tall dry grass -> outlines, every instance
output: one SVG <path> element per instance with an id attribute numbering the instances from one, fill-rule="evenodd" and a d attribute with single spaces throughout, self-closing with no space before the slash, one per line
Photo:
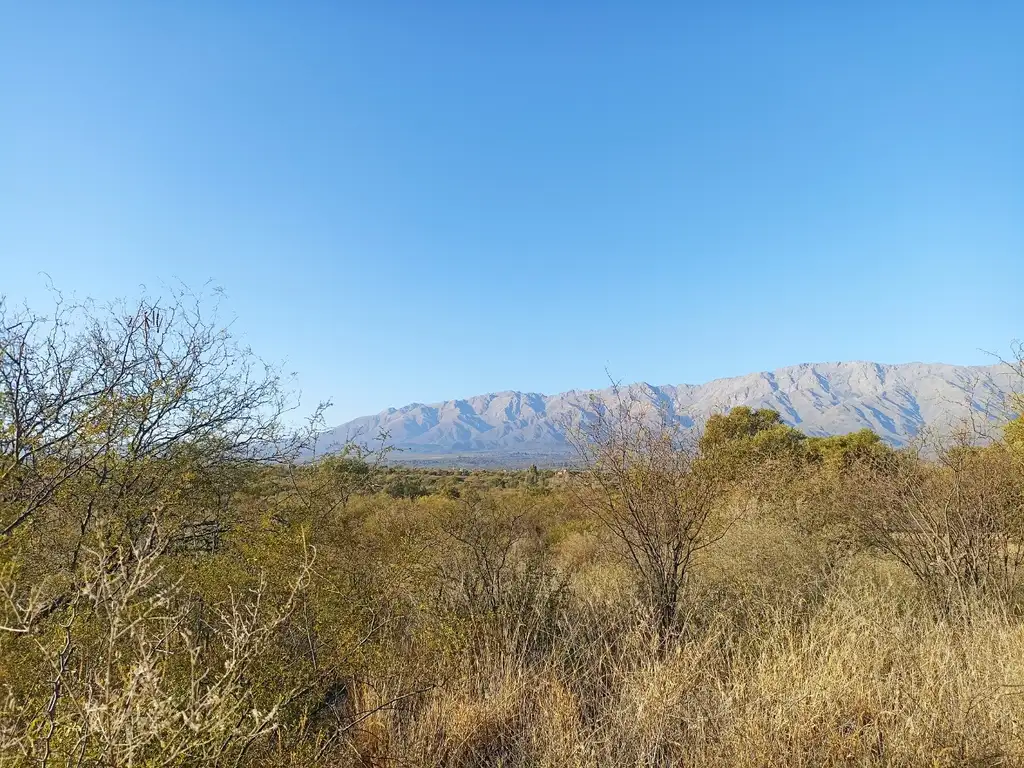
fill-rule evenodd
<path id="1" fill-rule="evenodd" d="M 664 654 L 656 622 L 632 596 L 624 577 L 578 537 L 568 540 L 563 555 L 590 564 L 577 570 L 567 600 L 553 613 L 518 604 L 516 614 L 481 618 L 480 638 L 433 672 L 441 684 L 421 696 L 374 714 L 360 750 L 344 759 L 355 765 L 494 766 L 740 766 L 905 765 L 939 766 L 1024 765 L 1024 624 L 1002 612 L 980 611 L 970 623 L 937 621 L 921 588 L 894 562 L 862 553 L 835 564 L 825 542 L 767 521 L 746 520 L 735 526 L 714 557 L 704 560 L 688 592 L 687 634 Z M 510 641 L 508 621 L 522 630 Z"/>

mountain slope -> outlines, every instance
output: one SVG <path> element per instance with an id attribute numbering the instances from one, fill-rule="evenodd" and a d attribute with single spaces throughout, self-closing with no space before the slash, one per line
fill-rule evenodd
<path id="1" fill-rule="evenodd" d="M 869 427 L 893 445 L 904 445 L 926 428 L 944 431 L 973 413 L 977 419 L 988 420 L 1004 417 L 1003 396 L 1012 386 L 1009 370 L 1002 366 L 975 367 L 916 363 L 887 365 L 865 362 L 796 365 L 772 371 L 712 381 L 701 385 L 657 386 L 641 383 L 628 387 L 638 398 L 663 408 L 685 426 L 699 425 L 713 413 L 741 405 L 779 410 L 785 422 L 811 435 L 841 434 Z M 433 460 L 450 463 L 469 458 L 484 464 L 520 464 L 534 459 L 540 462 L 557 461 L 569 453 L 563 425 L 594 411 L 594 398 L 605 401 L 613 396 L 613 389 L 587 391 L 574 390 L 556 395 L 508 391 L 431 404 L 416 403 L 354 420 L 325 433 L 319 443 L 321 451 L 351 439 L 369 443 L 382 431 L 389 433 L 389 441 L 402 450 L 401 460 Z"/>

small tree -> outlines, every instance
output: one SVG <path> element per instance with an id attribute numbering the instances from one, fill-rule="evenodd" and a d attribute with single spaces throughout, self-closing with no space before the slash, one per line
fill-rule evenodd
<path id="1" fill-rule="evenodd" d="M 683 430 L 675 420 L 615 386 L 610 405 L 594 399 L 594 416 L 570 432 L 572 442 L 583 464 L 582 471 L 573 476 L 573 490 L 580 504 L 598 518 L 619 543 L 624 557 L 656 619 L 662 648 L 680 632 L 683 611 L 681 605 L 693 562 L 699 553 L 721 539 L 725 528 L 715 516 L 725 485 L 708 450 L 703 452 L 694 435 Z"/>
<path id="2" fill-rule="evenodd" d="M 248 722 L 244 677 L 232 677 L 232 708 L 215 717 L 203 708 L 218 706 L 225 687 L 197 666 L 186 701 L 174 702 L 167 693 L 182 672 L 170 659 L 190 659 L 197 648 L 186 634 L 184 615 L 168 602 L 176 587 L 163 581 L 162 561 L 168 548 L 190 549 L 189 538 L 217 543 L 232 496 L 252 473 L 270 460 L 292 456 L 302 441 L 286 437 L 281 418 L 292 403 L 278 373 L 236 342 L 217 316 L 217 305 L 183 290 L 161 299 L 145 297 L 134 303 L 68 305 L 59 296 L 51 314 L 41 315 L 0 304 L 0 572 L 4 573 L 0 679 L 29 685 L 11 715 L 25 729 L 29 753 L 42 764 L 57 760 L 52 749 L 67 748 L 62 763 L 133 764 L 175 737 L 154 729 L 188 727 L 182 716 L 213 717 L 210 728 L 239 728 L 230 739 L 260 736 L 270 724 L 260 716 Z M 48 680 L 45 702 L 34 710 L 39 685 Z M 96 632 L 109 630 L 107 647 L 93 643 Z M 106 756 L 94 761 L 75 756 L 81 749 Z M 167 656 L 172 636 L 182 654 Z M 43 713 L 40 721 L 17 719 L 32 712 Z M 204 754 L 195 753 L 192 763 L 205 762 Z M 187 747 L 184 735 L 173 749 Z"/>
<path id="3" fill-rule="evenodd" d="M 941 451 L 937 462 L 928 462 L 906 453 L 892 453 L 882 458 L 862 459 L 844 478 L 855 521 L 867 543 L 892 556 L 905 566 L 921 584 L 939 617 L 969 617 L 978 604 L 993 603 L 1007 608 L 1015 598 L 1024 568 L 1024 477 L 1005 443 L 982 447 L 971 445 L 965 431 L 957 442 Z"/>
<path id="4" fill-rule="evenodd" d="M 738 406 L 725 413 L 716 413 L 709 418 L 702 435 L 701 444 L 706 447 L 742 438 L 752 438 L 765 431 L 782 425 L 781 415 L 773 409 L 762 409 L 754 410 L 746 406 Z"/>
<path id="5" fill-rule="evenodd" d="M 935 448 L 937 462 L 925 461 L 907 451 L 893 452 L 866 432 L 820 441 L 813 447 L 825 463 L 844 469 L 846 494 L 853 503 L 854 518 L 866 541 L 901 562 L 919 581 L 940 617 L 969 617 L 978 605 L 988 603 L 1010 608 L 1017 599 L 1024 568 L 1024 463 L 1018 442 L 1020 417 L 1007 423 L 1002 439 L 991 440 L 968 420 L 949 440 Z M 1012 377 L 1024 383 L 1024 355 L 1019 345 L 1014 345 L 1015 360 L 1008 364 Z M 1008 393 L 1010 408 L 1020 411 L 1020 391 Z"/>
<path id="6" fill-rule="evenodd" d="M 318 457 L 314 453 L 312 459 L 305 465 L 289 467 L 289 478 L 293 493 L 306 520 L 321 523 L 345 523 L 344 513 L 353 497 L 385 490 L 386 462 L 394 448 L 388 442 L 388 433 L 382 431 L 377 437 L 377 445 L 373 447 L 361 443 L 354 439 L 350 440 L 335 452 Z"/>
<path id="7" fill-rule="evenodd" d="M 531 464 L 528 471 L 526 481 L 527 486 L 531 488 L 537 488 L 540 484 L 540 474 L 536 464 Z"/>
<path id="8" fill-rule="evenodd" d="M 754 494 L 770 493 L 789 482 L 804 460 L 806 435 L 783 423 L 779 413 L 771 409 L 753 410 L 745 406 L 739 406 L 726 413 L 716 413 L 709 418 L 699 442 L 699 448 L 704 455 L 715 457 L 718 472 L 725 478 L 746 483 Z"/>
<path id="9" fill-rule="evenodd" d="M 164 299 L 143 298 L 135 303 L 119 302 L 102 308 L 90 303 L 71 306 L 59 300 L 50 316 L 11 310 L 0 301 L 0 547 L 35 522 L 35 534 L 68 542 L 75 560 L 88 536 L 101 533 L 113 545 L 119 537 L 136 537 L 159 508 L 165 517 L 186 511 L 177 491 L 204 478 L 229 479 L 228 467 L 245 467 L 292 451 L 296 444 L 285 439 L 280 416 L 291 406 L 278 373 L 236 342 L 217 318 L 216 307 L 183 291 Z"/>

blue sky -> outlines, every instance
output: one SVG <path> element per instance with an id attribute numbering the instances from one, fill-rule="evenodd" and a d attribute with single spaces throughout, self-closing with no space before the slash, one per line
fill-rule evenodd
<path id="1" fill-rule="evenodd" d="M 623 381 L 689 383 L 803 362 L 833 360 L 988 362 L 981 349 L 1002 351 L 1024 331 L 1024 3 L 624 3 L 578 2 L 12 3 L 0 2 L 0 293 L 42 304 L 47 272 L 63 291 L 105 300 L 176 280 L 223 285 L 237 332 L 260 353 L 296 371 L 307 401 L 333 398 L 333 423 L 392 406 L 507 389 L 551 392 L 606 384 L 606 369 Z"/>

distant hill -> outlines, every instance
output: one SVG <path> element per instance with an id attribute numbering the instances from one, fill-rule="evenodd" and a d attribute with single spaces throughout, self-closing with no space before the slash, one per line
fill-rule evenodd
<path id="1" fill-rule="evenodd" d="M 686 427 L 699 426 L 709 415 L 741 405 L 778 410 L 785 422 L 810 435 L 832 435 L 870 428 L 894 446 L 904 445 L 927 428 L 943 433 L 970 415 L 986 423 L 1005 418 L 1004 400 L 1013 383 L 1008 369 L 1000 365 L 979 367 L 916 363 L 890 365 L 867 362 L 842 362 L 798 365 L 695 385 L 651 385 L 643 382 L 627 387 L 636 396 L 662 408 Z M 383 430 L 390 434 L 390 442 L 402 450 L 397 459 L 405 463 L 505 466 L 563 463 L 571 457 L 563 425 L 593 411 L 593 398 L 608 401 L 613 389 L 586 391 L 576 390 L 554 395 L 508 391 L 430 404 L 415 403 L 351 421 L 326 432 L 318 443 L 322 452 L 352 439 L 368 443 Z"/>

